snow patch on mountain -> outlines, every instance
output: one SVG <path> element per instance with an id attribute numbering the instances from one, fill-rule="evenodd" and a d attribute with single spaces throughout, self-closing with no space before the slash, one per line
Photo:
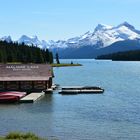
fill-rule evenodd
<path id="1" fill-rule="evenodd" d="M 9 43 L 13 41 L 12 40 L 11 36 L 5 36 L 1 38 L 0 39 L 1 41 L 5 41 Z"/>
<path id="2" fill-rule="evenodd" d="M 119 41 L 130 40 L 140 40 L 140 31 L 135 29 L 136 28 L 127 22 L 124 22 L 117 26 L 115 26 L 115 27 L 103 24 L 98 24 L 94 31 L 92 32 L 89 31 L 82 35 L 68 39 L 69 40 L 61 40 L 55 41 L 51 40 L 47 41 L 43 40 L 39 40 L 37 36 L 33 36 L 31 37 L 24 35 L 21 36 L 16 42 L 21 43 L 19 44 L 24 43 L 27 45 L 33 45 L 41 48 L 44 49 L 48 48 L 49 49 L 59 49 L 74 48 L 78 48 L 86 46 L 92 46 L 98 49 L 106 47 L 114 43 Z M 12 40 L 10 36 L 5 36 L 0 39 L 0 40 L 4 41 L 11 42 Z"/>
<path id="3" fill-rule="evenodd" d="M 37 36 L 27 37 L 29 36 L 23 35 L 22 35 L 17 42 L 20 44 L 25 43 L 27 45 L 33 45 L 43 49 L 46 48 L 47 48 L 47 42 L 44 40 L 42 40 L 40 41 Z"/>
<path id="4" fill-rule="evenodd" d="M 95 31 L 99 31 L 100 30 L 104 31 L 110 29 L 114 28 L 113 27 L 108 25 L 102 24 L 98 24 L 96 28 L 95 27 Z"/>
<path id="5" fill-rule="evenodd" d="M 69 48 L 73 47 L 77 48 L 85 46 L 93 46 L 99 48 L 103 48 L 108 46 L 116 42 L 126 40 L 131 40 L 140 39 L 140 31 L 136 30 L 134 26 L 131 25 L 127 22 L 125 22 L 115 27 L 107 25 L 102 24 L 98 24 L 93 33 L 89 32 L 86 33 L 78 37 L 72 38 L 69 39 L 65 41 L 61 41 L 48 44 L 50 45 L 49 48 Z"/>

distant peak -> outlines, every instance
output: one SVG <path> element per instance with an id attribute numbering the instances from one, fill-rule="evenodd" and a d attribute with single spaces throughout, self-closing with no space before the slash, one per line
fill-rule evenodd
<path id="1" fill-rule="evenodd" d="M 10 42 L 12 42 L 12 39 L 10 35 L 8 36 L 4 36 L 1 38 L 0 39 L 0 40 Z"/>
<path id="2" fill-rule="evenodd" d="M 134 29 L 136 28 L 132 25 L 125 21 L 126 22 L 121 23 L 118 27 L 124 26 L 130 29 Z"/>
<path id="3" fill-rule="evenodd" d="M 30 38 L 26 35 L 23 35 L 19 38 L 21 39 L 25 39 Z"/>
<path id="4" fill-rule="evenodd" d="M 131 24 L 126 21 L 124 21 L 124 22 L 120 24 L 127 26 L 131 25 L 132 26 Z"/>
<path id="5" fill-rule="evenodd" d="M 20 37 L 29 37 L 27 35 L 23 35 Z"/>
<path id="6" fill-rule="evenodd" d="M 21 38 L 32 38 L 36 39 L 39 38 L 35 35 L 32 36 L 22 35 Z"/>
<path id="7" fill-rule="evenodd" d="M 113 27 L 108 25 L 102 24 L 98 24 L 95 29 L 95 31 L 101 30 L 105 30 L 110 29 Z"/>

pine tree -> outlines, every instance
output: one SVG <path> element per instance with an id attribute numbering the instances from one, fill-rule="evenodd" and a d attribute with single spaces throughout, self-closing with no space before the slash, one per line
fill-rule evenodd
<path id="1" fill-rule="evenodd" d="M 56 63 L 59 64 L 60 64 L 59 57 L 58 53 L 56 53 Z"/>
<path id="2" fill-rule="evenodd" d="M 53 53 L 51 51 L 49 54 L 49 59 L 51 65 L 53 62 Z"/>
<path id="3" fill-rule="evenodd" d="M 0 52 L 0 64 L 2 62 L 2 58 L 1 51 Z"/>
<path id="4" fill-rule="evenodd" d="M 8 43 L 5 41 L 0 41 L 0 62 L 5 63 L 10 62 L 14 62 L 31 63 L 53 63 L 53 57 L 52 52 L 51 52 L 47 49 L 48 50 L 43 50 L 37 47 L 32 45 L 32 46 L 25 45 L 24 43 L 20 44 L 19 44 L 15 42 L 14 43 L 12 42 Z"/>

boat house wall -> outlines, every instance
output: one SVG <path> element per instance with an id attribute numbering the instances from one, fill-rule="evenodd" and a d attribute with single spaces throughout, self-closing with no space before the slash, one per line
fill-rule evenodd
<path id="1" fill-rule="evenodd" d="M 51 66 L 50 66 L 46 64 L 11 64 L 0 64 L 0 91 L 27 91 L 25 92 L 40 91 L 45 90 L 49 88 L 51 88 L 52 84 L 52 70 Z"/>

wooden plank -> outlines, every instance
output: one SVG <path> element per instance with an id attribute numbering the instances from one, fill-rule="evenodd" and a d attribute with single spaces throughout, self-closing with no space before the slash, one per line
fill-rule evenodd
<path id="1" fill-rule="evenodd" d="M 20 103 L 32 103 L 36 101 L 40 98 L 46 94 L 43 92 L 39 93 L 32 93 L 26 96 L 21 99 L 20 98 Z"/>

